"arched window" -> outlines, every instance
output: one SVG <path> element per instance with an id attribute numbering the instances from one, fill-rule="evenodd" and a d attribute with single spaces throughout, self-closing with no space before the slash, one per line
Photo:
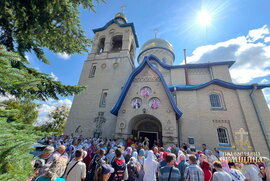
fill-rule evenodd
<path id="1" fill-rule="evenodd" d="M 99 41 L 97 52 L 97 53 L 101 53 L 104 52 L 105 42 L 105 38 L 101 38 Z"/>
<path id="2" fill-rule="evenodd" d="M 223 108 L 221 98 L 222 97 L 218 94 L 214 93 L 209 95 L 211 106 L 211 108 L 215 109 L 219 109 Z"/>
<path id="3" fill-rule="evenodd" d="M 219 143 L 228 144 L 229 144 L 229 142 L 228 133 L 226 128 L 221 127 L 217 129 L 217 130 L 218 135 Z"/>
<path id="4" fill-rule="evenodd" d="M 117 35 L 113 37 L 112 40 L 112 51 L 121 51 L 122 49 L 122 42 L 123 36 L 121 35 Z"/>

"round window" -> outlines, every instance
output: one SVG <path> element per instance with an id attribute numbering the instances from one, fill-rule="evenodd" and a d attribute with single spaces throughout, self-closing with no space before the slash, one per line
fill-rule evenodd
<path id="1" fill-rule="evenodd" d="M 140 108 L 142 104 L 142 100 L 140 98 L 136 97 L 137 98 L 133 98 L 131 102 L 132 107 L 135 109 L 139 109 Z"/>
<path id="2" fill-rule="evenodd" d="M 158 109 L 160 105 L 160 99 L 156 98 L 152 98 L 151 100 L 150 98 L 149 105 L 152 109 Z"/>
<path id="3" fill-rule="evenodd" d="M 152 92 L 151 88 L 147 87 L 143 87 L 140 91 L 140 95 L 145 98 L 149 97 Z"/>

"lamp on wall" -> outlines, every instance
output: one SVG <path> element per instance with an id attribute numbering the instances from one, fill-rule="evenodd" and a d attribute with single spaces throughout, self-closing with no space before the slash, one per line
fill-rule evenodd
<path id="1" fill-rule="evenodd" d="M 145 115 L 146 111 L 146 108 L 143 108 L 143 112 Z"/>

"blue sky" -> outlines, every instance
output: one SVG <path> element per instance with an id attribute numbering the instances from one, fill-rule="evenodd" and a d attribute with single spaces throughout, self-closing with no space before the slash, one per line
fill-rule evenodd
<path id="1" fill-rule="evenodd" d="M 165 39 L 173 45 L 176 58 L 175 64 L 180 64 L 183 59 L 183 49 L 187 48 L 187 62 L 193 63 L 235 60 L 235 65 L 231 68 L 231 72 L 234 82 L 239 83 L 270 83 L 270 1 L 268 0 L 200 0 L 121 0 L 112 0 L 105 3 L 95 4 L 96 13 L 83 10 L 81 10 L 81 23 L 88 37 L 92 39 L 94 35 L 91 29 L 102 27 L 109 21 L 114 18 L 115 14 L 121 11 L 120 6 L 125 4 L 127 7 L 124 12 L 130 22 L 134 23 L 140 47 L 148 40 L 154 37 L 153 29 L 157 28 L 159 32 L 157 37 Z M 32 66 L 46 73 L 53 74 L 55 78 L 61 81 L 65 84 L 76 85 L 79 79 L 83 64 L 87 57 L 87 53 L 80 55 L 62 56 L 46 50 L 46 54 L 52 65 L 46 65 L 39 61 L 34 55 L 28 54 Z M 200 25 L 197 21 L 197 15 L 202 9 L 212 15 L 211 25 L 206 26 Z M 270 106 L 270 90 L 265 88 L 264 93 Z M 49 101 L 45 106 L 55 106 L 59 102 Z M 65 99 L 64 97 L 62 103 L 66 101 L 70 104 L 72 102 Z M 67 99 L 72 100 L 71 96 Z M 140 51 L 138 47 L 137 54 Z"/>

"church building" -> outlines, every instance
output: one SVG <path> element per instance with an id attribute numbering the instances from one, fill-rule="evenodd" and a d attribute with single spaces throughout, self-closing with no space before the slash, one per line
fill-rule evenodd
<path id="1" fill-rule="evenodd" d="M 84 64 L 78 85 L 88 86 L 86 90 L 80 94 L 75 96 L 65 129 L 65 134 L 81 135 L 85 137 L 103 137 L 125 140 L 130 137 L 142 141 L 146 136 L 150 141 L 150 146 L 155 141 L 160 141 L 163 145 L 180 144 L 184 143 L 201 150 L 201 144 L 205 143 L 211 150 L 216 147 L 224 151 L 249 151 L 258 152 L 266 156 L 270 156 L 270 112 L 263 94 L 262 89 L 270 86 L 265 84 L 239 85 L 232 82 L 229 68 L 234 65 L 234 61 L 174 65 L 175 57 L 173 47 L 168 41 L 160 38 L 151 39 L 142 45 L 137 60 L 135 51 L 139 46 L 134 24 L 128 23 L 124 13 L 119 13 L 103 27 L 92 30 L 95 35 L 91 52 Z M 136 67 L 134 61 L 139 62 Z"/>

